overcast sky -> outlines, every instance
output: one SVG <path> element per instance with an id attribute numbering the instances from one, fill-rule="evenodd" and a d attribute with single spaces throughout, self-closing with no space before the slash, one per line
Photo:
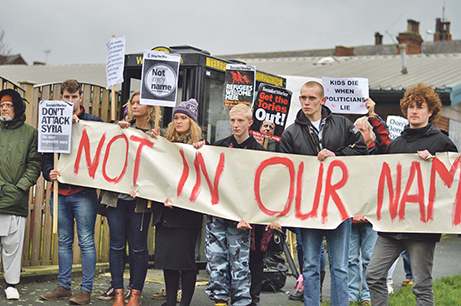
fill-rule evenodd
<path id="1" fill-rule="evenodd" d="M 333 48 L 337 45 L 350 46 L 374 45 L 374 32 L 382 32 L 384 45 L 394 43 L 398 34 L 407 30 L 407 19 L 413 19 L 420 22 L 420 32 L 424 41 L 433 41 L 433 37 L 425 31 L 435 31 L 435 18 L 441 18 L 444 4 L 446 20 L 451 22 L 450 30 L 453 40 L 461 40 L 461 0 L 333 0 L 314 1 L 310 0 L 171 0 L 167 1 L 151 0 L 78 0 L 3 0 L 0 12 L 0 26 L 5 32 L 6 42 L 15 54 L 20 53 L 28 64 L 39 61 L 55 64 L 105 63 L 107 55 L 106 43 L 113 34 L 117 36 L 126 35 L 126 53 L 139 53 L 159 45 L 170 46 L 187 44 L 207 50 L 213 55 Z M 46 50 L 50 51 L 46 58 Z"/>

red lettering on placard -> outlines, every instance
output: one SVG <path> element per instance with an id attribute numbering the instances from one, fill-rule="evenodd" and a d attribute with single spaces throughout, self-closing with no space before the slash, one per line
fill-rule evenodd
<path id="1" fill-rule="evenodd" d="M 225 157 L 224 152 L 220 153 L 220 158 L 215 172 L 214 185 L 212 185 L 206 169 L 202 154 L 198 153 L 194 161 L 194 164 L 196 172 L 196 183 L 193 188 L 192 193 L 190 197 L 190 201 L 193 202 L 197 199 L 201 189 L 201 179 L 200 168 L 204 175 L 211 193 L 211 199 L 212 205 L 219 204 L 219 190 L 218 190 L 220 178 L 224 170 Z"/>
<path id="2" fill-rule="evenodd" d="M 139 168 L 140 164 L 142 150 L 144 146 L 151 148 L 154 146 L 154 143 L 145 138 L 137 137 L 139 136 L 132 135 L 131 137 L 130 135 L 130 140 L 135 141 L 140 143 L 137 151 L 135 160 L 133 178 L 133 186 L 136 186 L 139 172 Z"/>
<path id="3" fill-rule="evenodd" d="M 109 182 L 117 183 L 122 179 L 125 174 L 127 166 L 128 158 L 128 154 L 129 144 L 127 136 L 123 134 L 121 134 L 112 138 L 109 142 L 106 148 L 103 164 L 102 173 L 104 178 Z M 125 141 L 126 145 L 125 162 L 121 172 L 120 175 L 115 177 L 116 178 L 111 178 L 107 175 L 106 170 L 107 161 L 110 155 L 110 149 L 113 143 L 118 139 L 122 139 Z"/>
<path id="4" fill-rule="evenodd" d="M 183 163 L 183 169 L 182 174 L 178 183 L 177 193 L 177 197 L 179 197 L 182 193 L 182 191 L 189 174 L 189 167 L 187 162 L 185 158 L 184 151 L 183 149 L 180 149 L 180 153 Z"/>
<path id="5" fill-rule="evenodd" d="M 383 204 L 384 184 L 386 183 L 388 187 L 389 197 L 389 212 L 392 221 L 396 218 L 398 210 L 398 202 L 400 198 L 401 188 L 402 170 L 402 166 L 399 162 L 397 165 L 397 170 L 396 181 L 395 194 L 392 180 L 391 171 L 388 163 L 384 162 L 382 165 L 382 168 L 378 184 L 377 207 L 377 220 L 381 220 L 381 212 Z"/>
<path id="6" fill-rule="evenodd" d="M 436 173 L 438 173 L 443 182 L 446 187 L 451 188 L 454 181 L 454 176 L 459 167 L 461 169 L 461 156 L 456 158 L 449 171 L 447 169 L 443 163 L 437 158 L 432 159 L 431 178 L 430 183 L 429 196 L 428 211 L 427 220 L 433 220 L 433 208 L 436 194 L 436 190 L 435 183 Z M 461 197 L 461 176 L 459 182 L 456 196 L 453 207 L 453 214 L 452 221 L 453 225 L 459 225 L 461 222 L 461 206 L 460 201 Z"/>
<path id="7" fill-rule="evenodd" d="M 255 175 L 254 186 L 255 198 L 257 203 L 260 210 L 267 215 L 272 216 L 277 214 L 277 217 L 285 216 L 289 212 L 294 196 L 295 169 L 293 163 L 290 159 L 286 158 L 278 157 L 274 157 L 265 160 L 261 162 L 256 171 Z M 272 165 L 276 165 L 278 164 L 285 165 L 289 172 L 290 178 L 290 185 L 289 192 L 285 206 L 282 211 L 273 211 L 266 208 L 262 202 L 260 190 L 261 178 L 262 173 L 265 168 Z"/>
<path id="8" fill-rule="evenodd" d="M 81 138 L 78 149 L 77 155 L 75 160 L 74 169 L 74 174 L 78 174 L 79 170 L 79 166 L 81 158 L 82 152 L 84 149 L 86 159 L 89 176 L 94 179 L 95 175 L 99 162 L 100 155 L 106 136 L 105 132 L 100 139 L 93 161 L 91 161 L 90 146 L 88 134 L 86 130 L 87 129 L 83 129 Z"/>
<path id="9" fill-rule="evenodd" d="M 341 199 L 336 191 L 342 188 L 346 183 L 348 179 L 348 170 L 344 162 L 339 160 L 335 160 L 330 163 L 327 173 L 325 189 L 324 204 L 322 212 L 322 223 L 326 223 L 328 215 L 328 211 L 327 211 L 329 199 L 332 198 L 338 209 L 341 215 L 342 221 L 349 217 L 347 213 L 346 209 Z M 335 167 L 339 167 L 341 169 L 343 174 L 341 179 L 336 184 L 332 185 L 331 182 L 333 171 Z"/>
<path id="10" fill-rule="evenodd" d="M 414 203 L 419 203 L 420 211 L 420 220 L 426 224 L 426 218 L 424 200 L 424 189 L 421 170 L 420 163 L 414 160 L 411 164 L 409 177 L 407 181 L 406 187 L 401 199 L 400 203 L 399 212 L 399 220 L 405 220 L 405 210 L 407 202 Z M 417 173 L 417 183 L 418 191 L 416 194 L 410 195 L 408 194 L 411 187 Z"/>
<path id="11" fill-rule="evenodd" d="M 297 183 L 297 187 L 295 203 L 295 217 L 299 219 L 304 220 L 308 218 L 315 218 L 318 216 L 317 212 L 319 205 L 321 192 L 322 192 L 324 165 L 323 163 L 319 163 L 319 169 L 315 194 L 313 206 L 311 211 L 305 214 L 301 212 L 302 196 L 302 192 L 303 186 L 302 181 L 304 169 L 304 164 L 305 163 L 301 162 L 298 168 Z"/>

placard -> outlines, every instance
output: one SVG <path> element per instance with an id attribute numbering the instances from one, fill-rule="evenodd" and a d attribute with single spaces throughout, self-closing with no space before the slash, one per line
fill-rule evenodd
<path id="1" fill-rule="evenodd" d="M 124 79 L 123 78 L 124 65 L 125 55 L 125 36 L 120 36 L 109 40 L 106 45 L 108 53 L 106 64 L 106 71 L 107 89 L 114 85 L 118 84 L 123 83 Z"/>
<path id="2" fill-rule="evenodd" d="M 368 112 L 365 99 L 369 97 L 368 80 L 367 78 L 338 78 L 322 77 L 322 82 L 326 99 L 326 106 L 329 107 L 332 112 L 338 114 L 367 114 Z"/>
<path id="3" fill-rule="evenodd" d="M 141 79 L 140 102 L 141 104 L 154 105 L 168 107 L 174 107 L 176 103 L 176 98 L 178 89 L 179 69 L 181 57 L 180 54 L 172 53 L 174 54 L 167 53 L 163 51 L 145 51 L 144 53 Z"/>
<path id="4" fill-rule="evenodd" d="M 242 103 L 251 106 L 254 98 L 256 68 L 253 66 L 233 64 L 227 64 L 226 68 L 224 100 L 224 108 L 230 109 L 237 104 Z"/>
<path id="5" fill-rule="evenodd" d="M 44 100 L 39 103 L 38 134 L 38 152 L 47 153 L 71 153 L 72 120 L 73 112 L 73 103 L 64 101 Z"/>

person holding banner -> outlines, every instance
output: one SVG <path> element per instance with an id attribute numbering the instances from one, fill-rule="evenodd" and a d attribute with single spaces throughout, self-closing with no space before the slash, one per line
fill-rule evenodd
<path id="1" fill-rule="evenodd" d="M 295 123 L 288 127 L 282 135 L 280 147 L 281 152 L 315 156 L 321 162 L 328 158 L 336 156 L 359 155 L 364 155 L 368 153 L 366 145 L 361 134 L 349 120 L 344 117 L 332 114 L 329 108 L 324 105 L 326 101 L 323 87 L 319 82 L 311 81 L 304 84 L 301 89 L 299 98 L 302 108 L 296 116 Z M 303 278 L 304 282 L 304 305 L 312 306 L 320 305 L 320 251 L 323 238 L 327 239 L 331 279 L 331 306 L 348 305 L 348 289 L 347 272 L 349 245 L 351 229 L 351 221 L 348 217 L 335 230 L 326 230 L 301 228 L 302 245 L 304 256 Z"/>
<path id="2" fill-rule="evenodd" d="M 158 269 L 163 269 L 166 291 L 166 295 L 167 301 L 161 305 L 168 306 L 175 306 L 177 301 L 177 295 L 180 280 L 181 280 L 182 292 L 180 304 L 184 306 L 190 305 L 194 294 L 197 274 L 197 269 L 195 259 L 195 248 L 202 226 L 203 214 L 177 207 L 173 207 L 170 200 L 166 199 L 164 203 L 154 203 L 153 222 L 156 226 L 155 239 L 155 260 L 154 267 Z M 194 98 L 189 100 L 180 102 L 173 110 L 173 121 L 169 123 L 165 134 L 165 138 L 170 141 L 192 145 L 196 148 L 203 146 L 205 142 L 203 138 L 201 127 L 197 124 L 198 108 L 198 103 Z"/>
<path id="3" fill-rule="evenodd" d="M 379 232 L 375 248 L 366 275 L 368 285 L 370 289 L 371 301 L 374 306 L 388 305 L 388 297 L 386 283 L 386 275 L 388 270 L 405 248 L 410 256 L 412 274 L 414 278 L 414 286 L 412 290 L 415 295 L 418 306 L 434 305 L 432 282 L 432 271 L 435 246 L 442 236 L 438 233 L 401 233 Z M 437 93 L 429 86 L 422 83 L 418 83 L 409 87 L 405 92 L 400 104 L 402 112 L 409 122 L 400 136 L 390 143 L 387 149 L 387 153 L 391 154 L 410 153 L 417 154 L 420 159 L 430 162 L 437 152 L 457 152 L 457 148 L 452 141 L 437 128 L 431 124 L 437 121 L 441 113 L 442 103 Z"/>
<path id="4" fill-rule="evenodd" d="M 128 305 L 140 305 L 141 294 L 147 273 L 149 256 L 148 252 L 147 239 L 149 225 L 151 218 L 151 209 L 148 209 L 147 200 L 136 198 L 136 192 L 135 190 L 128 194 L 122 194 L 106 191 L 102 191 L 100 204 L 107 205 L 106 214 L 110 230 L 110 247 L 109 256 L 110 270 L 112 279 L 111 283 L 115 292 L 115 299 L 113 306 L 123 306 L 125 298 L 123 274 L 125 265 L 126 247 L 127 242 L 129 243 L 130 253 L 130 283 L 128 287 L 129 292 L 126 296 L 128 300 Z M 140 104 L 140 92 L 135 90 L 128 102 L 127 121 L 123 120 L 117 123 L 122 128 L 132 127 L 151 136 L 155 136 L 154 130 L 155 122 L 161 118 L 156 118 L 156 114 L 154 106 L 144 105 Z"/>
<path id="5" fill-rule="evenodd" d="M 377 232 L 373 230 L 371 223 L 362 215 L 355 215 L 352 219 L 351 237 L 350 241 L 348 263 L 348 275 L 349 301 L 354 303 L 361 301 L 361 306 L 371 305 L 369 289 L 366 282 L 366 271 L 372 255 L 377 238 Z M 369 155 L 380 154 L 384 153 L 390 141 L 389 136 L 389 132 L 385 123 L 375 112 L 375 102 L 370 98 L 366 98 L 366 106 L 368 110 L 368 116 L 364 116 L 357 119 L 354 124 L 361 133 L 368 148 Z"/>
<path id="6" fill-rule="evenodd" d="M 0 127 L 2 132 L 0 140 L 0 246 L 1 258 L 6 285 L 5 290 L 6 300 L 18 300 L 20 296 L 16 286 L 20 282 L 21 262 L 25 230 L 29 207 L 29 188 L 34 186 L 40 174 L 41 162 L 41 154 L 37 152 L 37 130 L 25 123 L 25 112 L 26 106 L 19 93 L 11 89 L 0 90 Z"/>
<path id="7" fill-rule="evenodd" d="M 207 261 L 206 269 L 209 275 L 209 284 L 206 290 L 206 294 L 217 305 L 227 305 L 228 301 L 233 305 L 252 305 L 252 296 L 249 291 L 252 284 L 259 285 L 259 289 L 252 290 L 254 298 L 258 299 L 261 286 L 262 270 L 262 255 L 260 259 L 261 265 L 250 279 L 250 247 L 252 226 L 244 220 L 234 221 L 212 216 L 208 216 L 206 224 L 205 252 Z M 239 149 L 265 150 L 248 131 L 253 122 L 251 109 L 244 104 L 237 104 L 231 109 L 229 114 L 232 131 L 232 136 L 216 141 L 213 145 Z M 259 280 L 252 278 L 259 275 Z M 260 301 L 254 301 L 255 306 Z M 261 232 L 256 230 L 257 234 Z"/>
<path id="8" fill-rule="evenodd" d="M 46 294 L 40 295 L 40 299 L 51 301 L 67 299 L 74 304 L 82 305 L 90 303 L 96 266 L 96 250 L 94 242 L 94 231 L 96 218 L 98 199 L 95 189 L 66 184 L 59 184 L 58 194 L 58 228 L 59 246 L 58 250 L 59 266 L 58 285 L 56 289 Z M 81 85 L 75 79 L 70 79 L 63 82 L 61 86 L 60 100 L 73 103 L 73 124 L 77 123 L 81 120 L 98 121 L 104 121 L 97 116 L 86 113 L 84 107 L 80 105 L 83 99 Z M 72 296 L 71 284 L 72 275 L 74 228 L 74 221 L 76 222 L 77 233 L 82 256 L 81 260 L 82 264 L 82 281 L 80 286 L 80 290 L 76 295 Z M 48 181 L 55 182 L 60 175 L 59 171 L 55 169 L 53 153 L 44 153 L 43 160 L 42 170 L 44 178 Z M 53 215 L 53 195 L 50 199 L 51 211 Z"/>

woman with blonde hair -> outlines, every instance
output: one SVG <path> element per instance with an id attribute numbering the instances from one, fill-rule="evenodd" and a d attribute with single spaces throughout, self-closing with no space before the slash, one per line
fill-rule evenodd
<path id="1" fill-rule="evenodd" d="M 163 269 L 166 289 L 167 301 L 162 305 L 169 306 L 175 306 L 180 278 L 181 280 L 182 290 L 181 305 L 186 306 L 190 305 L 194 293 L 197 271 L 195 260 L 195 247 L 202 225 L 203 215 L 196 212 L 172 206 L 167 198 L 163 204 L 159 204 L 153 205 L 154 224 L 156 225 L 155 244 L 155 260 L 154 267 L 158 269 Z M 204 144 L 201 129 L 197 123 L 198 107 L 198 103 L 194 98 L 180 103 L 175 108 L 173 112 L 173 120 L 168 126 L 166 130 L 165 137 L 168 141 L 193 145 L 197 148 Z"/>
<path id="2" fill-rule="evenodd" d="M 112 285 L 115 290 L 115 300 L 112 306 L 120 306 L 124 305 L 123 275 L 125 264 L 124 258 L 126 253 L 126 243 L 129 242 L 130 254 L 133 258 L 134 267 L 129 266 L 132 271 L 132 275 L 130 275 L 130 292 L 127 306 L 135 306 L 141 305 L 140 299 L 147 272 L 149 255 L 147 245 L 147 237 L 149 225 L 151 217 L 151 213 L 147 208 L 147 201 L 142 199 L 136 199 L 136 191 L 131 191 L 130 194 L 120 194 L 104 191 L 101 200 L 101 204 L 107 205 L 106 215 L 108 220 L 110 231 L 110 249 L 109 254 L 110 270 L 112 278 Z M 154 107 L 140 104 L 140 91 L 135 91 L 128 102 L 128 121 L 122 120 L 117 123 L 122 128 L 132 127 L 152 137 L 155 136 L 154 128 L 156 116 Z"/>

